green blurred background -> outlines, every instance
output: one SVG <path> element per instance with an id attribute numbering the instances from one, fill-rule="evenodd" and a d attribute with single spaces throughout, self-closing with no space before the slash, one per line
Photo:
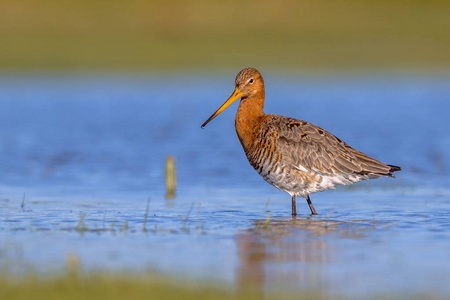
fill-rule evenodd
<path id="1" fill-rule="evenodd" d="M 0 5 L 0 71 L 71 70 L 104 70 L 133 71 L 237 69 L 247 66 L 262 68 L 279 68 L 304 71 L 319 70 L 323 71 L 373 69 L 413 72 L 447 70 L 450 66 L 450 1 L 360 0 L 327 1 L 263 0 L 258 1 L 238 0 L 156 0 L 152 1 L 136 0 L 80 0 L 1 0 Z"/>

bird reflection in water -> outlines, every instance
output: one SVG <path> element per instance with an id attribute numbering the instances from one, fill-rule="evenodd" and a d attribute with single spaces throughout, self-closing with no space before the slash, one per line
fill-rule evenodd
<path id="1" fill-rule="evenodd" d="M 334 244 L 330 244 L 329 239 L 324 237 L 334 236 L 338 238 L 348 238 L 357 239 L 363 237 L 365 232 L 375 229 L 375 225 L 373 221 L 358 220 L 354 221 L 338 221 L 327 218 L 307 217 L 301 218 L 272 220 L 267 228 L 262 229 L 257 225 L 259 221 L 255 221 L 255 227 L 240 233 L 235 238 L 238 249 L 239 263 L 236 275 L 238 290 L 257 292 L 263 294 L 265 290 L 271 290 L 275 287 L 277 292 L 300 290 L 317 295 L 318 292 L 329 290 L 331 284 L 325 276 L 326 268 L 335 260 L 336 248 Z"/>

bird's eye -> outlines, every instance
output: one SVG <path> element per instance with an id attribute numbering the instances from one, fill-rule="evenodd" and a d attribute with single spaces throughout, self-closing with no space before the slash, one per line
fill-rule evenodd
<path id="1" fill-rule="evenodd" d="M 254 80 L 252 77 L 248 82 L 251 84 L 255 81 Z"/>

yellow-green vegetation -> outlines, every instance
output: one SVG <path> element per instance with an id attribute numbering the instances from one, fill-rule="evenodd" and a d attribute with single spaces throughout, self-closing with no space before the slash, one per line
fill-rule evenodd
<path id="1" fill-rule="evenodd" d="M 120 275 L 104 274 L 97 274 L 82 276 L 74 274 L 68 274 L 47 278 L 43 278 L 36 276 L 29 276 L 18 279 L 0 275 L 0 299 L 32 299 L 36 300 L 45 299 L 63 299 L 67 300 L 74 299 L 97 299 L 163 299 L 167 300 L 176 299 L 210 300 L 233 299 L 263 299 L 262 293 L 257 291 L 235 291 L 214 285 L 198 284 L 186 281 L 176 281 L 163 278 L 159 276 L 145 275 L 134 275 L 124 274 Z M 277 294 L 264 298 L 268 299 L 320 299 L 317 297 L 283 295 Z"/>
<path id="2" fill-rule="evenodd" d="M 244 0 L 221 1 L 217 0 L 155 0 L 151 1 L 137 0 L 122 1 L 118 0 L 48 0 L 44 1 L 28 0 L 1 0 L 0 5 L 0 70 L 83 70 L 87 69 L 126 70 L 160 70 L 238 68 L 251 65 L 257 67 L 288 68 L 295 70 L 309 69 L 324 70 L 374 68 L 414 71 L 447 69 L 450 65 L 450 1 L 444 0 L 415 1 L 411 0 L 345 0 L 337 1 L 315 0 L 300 1 L 294 0 L 262 0 L 258 1 Z"/>
<path id="3" fill-rule="evenodd" d="M 175 162 L 175 158 L 172 156 L 168 156 L 166 160 L 165 171 L 166 193 L 166 199 L 171 199 L 175 198 L 175 195 L 177 183 L 177 175 Z"/>

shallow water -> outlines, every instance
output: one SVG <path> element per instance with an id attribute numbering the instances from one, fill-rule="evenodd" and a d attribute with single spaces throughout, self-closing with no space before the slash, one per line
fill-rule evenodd
<path id="1" fill-rule="evenodd" d="M 263 290 L 305 291 L 320 292 L 327 296 L 362 297 L 377 295 L 433 295 L 444 298 L 450 297 L 450 163 L 450 88 L 448 75 L 395 77 L 381 74 L 356 76 L 290 76 L 271 73 L 265 75 L 267 94 L 266 112 L 292 116 L 312 122 L 330 131 L 354 147 L 387 163 L 403 167 L 395 179 L 378 179 L 311 195 L 319 216 L 310 218 L 306 201 L 298 199 L 297 210 L 301 215 L 294 220 L 290 215 L 290 197 L 265 183 L 249 165 L 234 132 L 233 121 L 237 105 L 233 105 L 201 131 L 200 126 L 233 90 L 233 75 L 158 76 L 80 75 L 49 74 L 40 76 L 2 75 L 0 83 L 0 269 L 18 273 L 33 270 L 46 274 L 65 270 L 67 257 L 77 256 L 85 272 L 101 270 L 142 272 L 155 271 L 176 277 L 221 282 L 236 288 L 250 285 Z M 165 200 L 164 165 L 167 155 L 175 155 L 178 174 L 177 198 Z"/>

